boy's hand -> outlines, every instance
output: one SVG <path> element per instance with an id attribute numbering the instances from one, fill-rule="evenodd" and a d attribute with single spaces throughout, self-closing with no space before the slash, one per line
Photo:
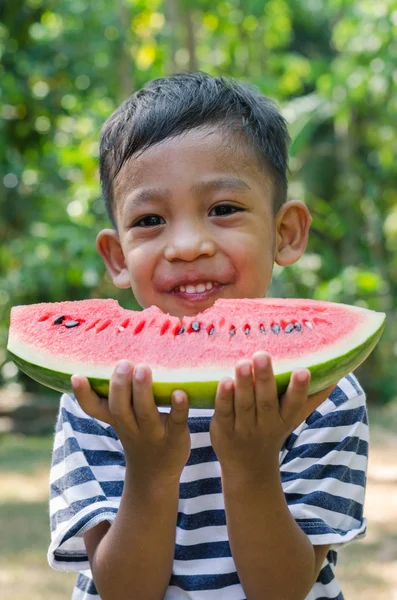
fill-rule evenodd
<path id="1" fill-rule="evenodd" d="M 264 474 L 267 466 L 275 466 L 283 443 L 290 433 L 326 399 L 335 385 L 308 397 L 310 373 L 307 369 L 298 369 L 293 372 L 286 392 L 279 400 L 270 355 L 262 351 L 254 354 L 252 361 L 246 360 L 239 362 L 236 367 L 235 383 L 231 378 L 225 378 L 219 383 L 215 404 L 215 412 L 210 425 L 211 442 L 223 469 L 236 474 L 243 472 L 246 476 Z"/>
<path id="2" fill-rule="evenodd" d="M 121 361 L 116 367 L 111 377 L 108 399 L 100 398 L 91 388 L 89 382 L 85 377 L 74 375 L 71 380 L 73 392 L 81 407 L 88 415 L 108 423 L 114 428 L 124 448 L 127 464 L 135 480 L 150 481 L 152 477 L 179 478 L 189 456 L 190 450 L 190 436 L 187 423 L 188 415 L 188 400 L 186 394 L 179 390 L 173 392 L 171 410 L 169 414 L 160 413 L 155 404 L 152 391 L 152 377 L 150 368 L 144 365 L 135 367 L 128 361 Z"/>

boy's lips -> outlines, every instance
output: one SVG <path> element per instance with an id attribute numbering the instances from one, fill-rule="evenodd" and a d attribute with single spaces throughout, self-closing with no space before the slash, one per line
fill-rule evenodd
<path id="1" fill-rule="evenodd" d="M 204 301 L 217 294 L 224 288 L 224 284 L 216 284 L 211 282 L 207 282 L 207 285 L 203 283 L 200 283 L 194 286 L 190 284 L 184 286 L 183 284 L 173 289 L 171 293 L 175 296 L 185 301 L 195 303 Z"/>

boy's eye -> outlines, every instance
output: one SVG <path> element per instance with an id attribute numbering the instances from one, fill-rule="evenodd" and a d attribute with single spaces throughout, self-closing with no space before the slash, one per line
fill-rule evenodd
<path id="1" fill-rule="evenodd" d="M 163 218 L 157 215 L 147 215 L 137 220 L 133 225 L 133 227 L 147 227 L 145 228 L 154 227 L 164 224 L 165 222 Z"/>
<path id="2" fill-rule="evenodd" d="M 243 210 L 242 208 L 229 204 L 220 204 L 212 208 L 210 215 L 211 216 L 227 216 Z"/>

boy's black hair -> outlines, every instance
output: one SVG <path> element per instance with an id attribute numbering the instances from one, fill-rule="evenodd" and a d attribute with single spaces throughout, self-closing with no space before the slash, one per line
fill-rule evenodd
<path id="1" fill-rule="evenodd" d="M 273 101 L 254 87 L 226 77 L 217 78 L 203 72 L 177 74 L 152 80 L 122 103 L 104 124 L 101 134 L 100 149 L 100 172 L 102 189 L 107 211 L 112 223 L 116 227 L 113 211 L 113 182 L 125 162 L 131 157 L 168 138 L 179 135 L 198 127 L 214 125 L 233 133 L 243 133 L 247 141 L 255 151 L 261 165 L 271 173 L 274 190 L 274 212 L 286 201 L 287 188 L 288 148 L 289 138 L 286 123 Z"/>

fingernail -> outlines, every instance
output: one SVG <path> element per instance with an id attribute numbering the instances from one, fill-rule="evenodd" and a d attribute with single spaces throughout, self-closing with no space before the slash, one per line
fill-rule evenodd
<path id="1" fill-rule="evenodd" d="M 248 376 L 251 372 L 251 364 L 249 363 L 244 363 L 240 368 L 240 373 L 244 376 Z"/>
<path id="2" fill-rule="evenodd" d="M 225 391 L 231 391 L 233 387 L 234 383 L 233 379 L 230 377 L 226 377 L 222 379 L 220 383 Z"/>
<path id="3" fill-rule="evenodd" d="M 143 381 L 145 379 L 146 375 L 146 369 L 142 366 L 138 366 L 135 368 L 134 375 L 134 379 L 139 382 Z"/>
<path id="4" fill-rule="evenodd" d="M 308 381 L 310 374 L 307 370 L 303 369 L 296 372 L 296 377 L 299 383 L 305 383 Z"/>
<path id="5" fill-rule="evenodd" d="M 123 361 L 119 363 L 116 368 L 117 373 L 122 374 L 122 375 L 127 374 L 130 370 L 130 365 L 128 361 Z"/>
<path id="6" fill-rule="evenodd" d="M 71 384 L 73 389 L 78 389 L 79 385 L 79 381 L 78 376 L 74 375 L 71 378 Z"/>
<path id="7" fill-rule="evenodd" d="M 268 355 L 264 355 L 262 354 L 255 357 L 255 360 L 257 368 L 262 369 L 267 369 L 270 363 L 270 359 Z"/>

